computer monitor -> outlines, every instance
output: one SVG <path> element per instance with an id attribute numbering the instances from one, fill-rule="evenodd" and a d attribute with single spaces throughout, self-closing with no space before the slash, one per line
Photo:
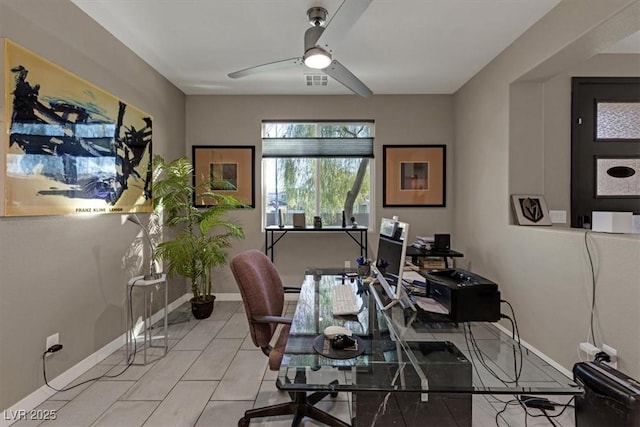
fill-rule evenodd
<path id="1" fill-rule="evenodd" d="M 384 310 L 403 300 L 409 306 L 415 310 L 415 308 L 404 291 L 402 284 L 402 277 L 404 268 L 409 229 L 409 224 L 396 219 L 382 218 L 380 227 L 378 247 L 376 257 L 376 261 L 372 268 L 378 280 L 391 302 L 380 308 Z M 379 270 L 383 267 L 383 271 Z"/>

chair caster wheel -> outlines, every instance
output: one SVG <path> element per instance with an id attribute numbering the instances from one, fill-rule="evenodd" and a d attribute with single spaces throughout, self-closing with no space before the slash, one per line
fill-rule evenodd
<path id="1" fill-rule="evenodd" d="M 243 417 L 238 422 L 238 427 L 248 427 L 250 423 L 250 420 Z"/>
<path id="2" fill-rule="evenodd" d="M 330 396 L 334 398 L 336 398 L 337 397 L 339 393 L 337 392 L 334 392 L 330 393 Z"/>

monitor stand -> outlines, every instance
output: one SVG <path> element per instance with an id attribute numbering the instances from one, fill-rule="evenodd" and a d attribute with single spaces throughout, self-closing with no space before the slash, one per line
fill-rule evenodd
<path id="1" fill-rule="evenodd" d="M 375 266 L 372 266 L 372 270 L 376 278 L 380 284 L 389 300 L 386 304 L 383 303 L 380 297 L 372 286 L 370 285 L 378 306 L 383 312 L 399 303 L 401 304 L 403 308 L 410 308 L 415 312 L 417 309 L 403 288 L 401 283 L 397 284 L 395 293 L 384 276 L 379 272 Z"/>

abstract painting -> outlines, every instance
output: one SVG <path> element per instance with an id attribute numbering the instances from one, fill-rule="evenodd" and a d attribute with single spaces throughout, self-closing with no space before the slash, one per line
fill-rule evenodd
<path id="1" fill-rule="evenodd" d="M 5 93 L 7 140 L 3 141 L 4 165 L 4 216 L 51 215 L 82 213 L 109 213 L 148 212 L 152 211 L 151 184 L 152 117 L 69 72 L 8 40 L 5 40 Z"/>

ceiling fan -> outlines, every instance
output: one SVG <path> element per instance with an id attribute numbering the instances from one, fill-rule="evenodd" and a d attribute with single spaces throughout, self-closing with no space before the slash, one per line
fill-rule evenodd
<path id="1" fill-rule="evenodd" d="M 331 56 L 333 51 L 330 47 L 341 40 L 351 27 L 368 7 L 372 0 L 345 0 L 336 12 L 331 20 L 327 23 L 327 10 L 321 7 L 311 7 L 307 12 L 309 23 L 313 26 L 304 33 L 304 53 L 302 57 L 297 57 L 264 64 L 244 69 L 228 74 L 229 78 L 239 78 L 259 73 L 285 68 L 304 65 L 310 68 L 319 70 L 336 80 L 356 94 L 362 97 L 367 97 L 373 93 L 368 87 L 344 66 Z"/>

